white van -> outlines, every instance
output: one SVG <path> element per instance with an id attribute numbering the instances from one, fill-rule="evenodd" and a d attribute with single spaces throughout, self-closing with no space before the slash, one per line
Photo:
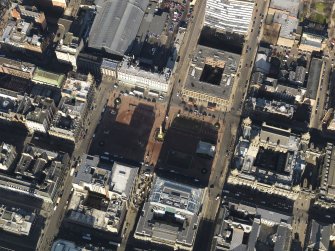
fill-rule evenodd
<path id="1" fill-rule="evenodd" d="M 109 241 L 109 244 L 112 245 L 119 247 L 120 247 L 120 243 L 115 242 L 111 241 Z"/>
<path id="2" fill-rule="evenodd" d="M 89 240 L 90 242 L 91 238 L 89 234 L 86 235 L 83 235 L 82 238 L 86 240 Z"/>
<path id="3" fill-rule="evenodd" d="M 74 166 L 72 169 L 71 167 L 70 176 L 73 176 L 75 170 Z"/>
<path id="4" fill-rule="evenodd" d="M 101 159 L 109 161 L 109 157 L 104 156 L 100 156 Z"/>

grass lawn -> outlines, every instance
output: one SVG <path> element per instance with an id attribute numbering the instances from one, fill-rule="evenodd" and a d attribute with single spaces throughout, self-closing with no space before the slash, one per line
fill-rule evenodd
<path id="1" fill-rule="evenodd" d="M 324 13 L 326 5 L 325 7 L 325 3 L 321 2 L 317 2 L 316 4 L 315 2 L 315 10 L 319 13 Z"/>
<path id="2" fill-rule="evenodd" d="M 327 19 L 324 15 L 317 13 L 312 13 L 310 16 L 309 20 L 310 18 L 310 20 L 320 24 L 325 24 L 327 20 Z"/>

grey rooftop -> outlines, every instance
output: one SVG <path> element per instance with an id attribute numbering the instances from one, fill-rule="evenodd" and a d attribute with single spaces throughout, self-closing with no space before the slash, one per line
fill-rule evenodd
<path id="1" fill-rule="evenodd" d="M 216 97 L 220 97 L 228 100 L 230 96 L 240 58 L 240 55 L 224 51 L 219 50 L 204 46 L 198 45 L 194 54 L 189 71 L 187 79 L 185 85 L 185 89 L 203 93 Z"/>
<path id="2" fill-rule="evenodd" d="M 97 13 L 94 20 L 89 37 L 89 47 L 97 49 L 105 49 L 109 53 L 123 56 L 130 47 L 137 33 L 146 9 L 150 0 L 108 0 L 103 2 L 101 1 L 97 5 Z"/>

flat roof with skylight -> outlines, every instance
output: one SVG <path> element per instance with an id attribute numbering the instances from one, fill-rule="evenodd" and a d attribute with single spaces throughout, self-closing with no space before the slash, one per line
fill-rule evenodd
<path id="1" fill-rule="evenodd" d="M 136 178 L 138 172 L 138 168 L 129 166 L 115 162 L 113 166 L 112 171 L 111 183 L 112 191 L 119 194 L 124 197 L 129 198 L 130 195 L 135 182 L 135 178 Z"/>
<path id="2" fill-rule="evenodd" d="M 197 230 L 199 219 L 199 212 L 202 204 L 203 196 L 203 190 L 201 189 L 179 183 L 174 181 L 156 177 L 153 183 L 153 187 L 148 200 L 144 205 L 141 216 L 138 222 L 135 233 L 135 238 L 145 240 L 170 246 L 184 250 L 192 250 Z"/>

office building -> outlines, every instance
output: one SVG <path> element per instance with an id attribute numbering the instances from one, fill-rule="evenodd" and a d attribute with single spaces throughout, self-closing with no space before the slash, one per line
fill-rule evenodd
<path id="1" fill-rule="evenodd" d="M 64 10 L 67 6 L 67 1 L 65 0 L 38 0 L 39 4 L 44 7 L 49 8 L 54 11 L 58 11 L 60 10 L 64 11 Z"/>
<path id="2" fill-rule="evenodd" d="M 316 200 L 315 205 L 324 208 L 335 208 L 335 153 L 335 149 L 333 144 L 332 143 L 328 143 L 325 149 L 325 153 L 324 160 L 321 171 L 320 189 L 319 192 L 318 200 Z"/>
<path id="3" fill-rule="evenodd" d="M 58 111 L 56 113 L 49 131 L 49 134 L 72 141 L 77 141 L 80 133 L 84 127 L 85 119 L 92 104 L 94 93 L 94 89 L 95 89 L 92 76 L 90 75 L 86 76 L 76 74 L 78 75 L 72 77 L 70 76 L 67 78 L 62 89 L 62 97 L 58 106 Z"/>
<path id="4" fill-rule="evenodd" d="M 169 89 L 169 84 L 168 80 L 170 76 L 170 71 L 162 72 L 153 72 L 142 69 L 137 65 L 133 63 L 131 58 L 125 58 L 120 64 L 117 70 L 117 76 L 120 83 L 133 87 L 141 88 L 148 91 L 156 91 L 162 93 L 167 93 Z"/>
<path id="5" fill-rule="evenodd" d="M 257 54 L 254 67 L 255 71 L 260 72 L 264 74 L 268 74 L 270 70 L 271 65 L 270 64 L 268 56 L 266 53 L 260 52 L 261 53 L 257 53 Z"/>
<path id="6" fill-rule="evenodd" d="M 14 234 L 20 236 L 28 236 L 30 233 L 31 229 L 35 219 L 35 213 L 26 211 L 22 209 L 8 206 L 2 204 L 0 207 L 0 229 L 3 231 Z"/>
<path id="7" fill-rule="evenodd" d="M 75 70 L 77 69 L 77 58 L 80 52 L 84 46 L 83 42 L 80 38 L 76 37 L 72 34 L 72 33 L 68 32 L 64 35 L 64 38 L 60 40 L 55 50 L 56 56 L 58 60 L 58 61 L 66 63 L 72 65 L 74 71 Z"/>
<path id="8" fill-rule="evenodd" d="M 320 82 L 322 81 L 322 70 L 324 66 L 324 63 L 322 59 L 316 58 L 312 58 L 310 64 L 308 77 L 307 81 L 306 92 L 306 97 L 312 100 L 316 100 Z"/>
<path id="9" fill-rule="evenodd" d="M 235 169 L 233 173 L 228 179 L 228 183 L 241 185 L 255 188 L 262 192 L 284 196 L 293 200 L 297 197 L 297 192 L 292 188 L 301 183 L 305 169 L 310 170 L 313 168 L 319 168 L 321 161 L 321 157 L 319 153 L 307 149 L 310 138 L 309 134 L 303 134 L 301 137 L 291 132 L 291 129 L 284 129 L 268 125 L 264 122 L 261 127 L 253 126 L 251 120 L 248 118 L 243 121 L 243 137 L 240 138 L 235 150 L 233 163 Z M 305 149 L 303 152 L 301 149 Z"/>
<path id="10" fill-rule="evenodd" d="M 158 177 L 156 177 L 152 186 L 152 190 L 147 202 L 144 205 L 138 222 L 136 228 L 134 237 L 138 239 L 169 246 L 182 250 L 192 250 L 194 243 L 200 218 L 199 215 L 203 199 L 203 190 L 198 188 L 193 187 Z"/>
<path id="11" fill-rule="evenodd" d="M 112 168 L 111 179 L 111 194 L 117 194 L 126 200 L 129 200 L 132 194 L 138 171 L 138 168 L 129 166 L 116 162 L 115 161 Z"/>
<path id="12" fill-rule="evenodd" d="M 309 233 L 307 233 L 306 242 L 306 250 L 308 251 L 312 251 L 316 250 L 321 251 L 326 251 L 330 250 L 331 245 L 330 244 L 331 238 L 334 234 L 332 224 L 316 221 L 318 220 L 312 219 L 310 226 Z"/>
<path id="13" fill-rule="evenodd" d="M 101 65 L 101 73 L 104 78 L 111 79 L 116 79 L 117 77 L 117 70 L 119 62 L 114 60 L 106 59 L 108 58 L 103 58 Z"/>
<path id="14" fill-rule="evenodd" d="M 257 111 L 264 112 L 286 117 L 288 118 L 292 118 L 296 110 L 296 106 L 283 102 L 272 100 L 268 100 L 264 98 L 251 98 L 252 110 Z"/>
<path id="15" fill-rule="evenodd" d="M 3 141 L 0 145 L 0 169 L 6 171 L 8 171 L 12 166 L 14 162 L 17 155 L 15 147 L 4 142 Z"/>
<path id="16" fill-rule="evenodd" d="M 215 110 L 227 111 L 230 107 L 231 99 L 231 94 L 234 87 L 236 73 L 240 58 L 240 56 L 236 54 L 224 51 L 213 49 L 209 47 L 198 45 L 194 54 L 194 56 L 191 62 L 186 81 L 182 90 L 182 96 L 187 102 L 191 102 L 199 106 L 203 106 Z"/>
<path id="17" fill-rule="evenodd" d="M 23 109 L 27 111 L 28 108 L 28 112 L 25 117 L 25 122 L 27 127 L 30 132 L 39 131 L 37 132 L 47 133 L 52 122 L 54 116 L 56 112 L 56 107 L 54 102 L 52 99 L 39 97 L 36 97 L 32 99 L 24 99 L 27 100 L 26 105 Z M 30 106 L 29 108 L 26 106 Z"/>
<path id="18" fill-rule="evenodd" d="M 31 101 L 28 97 L 19 95 L 17 92 L 10 91 L 5 89 L 0 89 L 0 118 L 1 120 L 9 122 L 14 121 L 21 121 L 24 125 L 25 121 L 25 115 L 24 115 L 29 109 L 29 105 Z M 26 108 L 27 109 L 22 109 L 22 108 Z"/>
<path id="19" fill-rule="evenodd" d="M 290 16 L 286 13 L 285 12 L 275 11 L 273 19 L 273 22 L 281 25 L 279 36 L 284 38 L 291 39 L 295 40 L 295 32 L 298 26 L 299 22 L 299 20 L 295 17 Z"/>
<path id="20" fill-rule="evenodd" d="M 250 0 L 219 0 L 221 1 L 213 0 L 208 0 L 206 4 L 205 19 L 204 25 L 217 30 L 227 32 L 236 33 L 244 35 L 248 32 L 249 25 L 252 17 L 254 5 L 254 1 Z"/>
<path id="21" fill-rule="evenodd" d="M 85 52 L 80 52 L 77 58 L 77 66 L 80 71 L 93 74 L 95 76 L 101 76 L 101 66 L 103 58 L 99 55 L 92 54 Z"/>
<path id="22" fill-rule="evenodd" d="M 19 93 L 11 91 L 4 89 L 0 89 L 0 119 L 4 121 L 11 122 L 20 123 L 26 126 L 28 130 L 32 133 L 36 131 L 38 132 L 47 133 L 53 121 L 54 117 L 57 113 L 57 108 L 53 99 L 41 97 L 41 96 L 30 97 L 26 94 L 21 96 Z"/>
<path id="23" fill-rule="evenodd" d="M 115 162 L 111 171 L 98 167 L 100 161 L 98 156 L 84 155 L 82 162 L 73 181 L 74 192 L 69 203 L 69 214 L 65 222 L 74 225 L 78 225 L 89 228 L 97 229 L 101 231 L 119 234 L 130 202 L 138 171 L 138 168 L 121 164 Z"/>
<path id="24" fill-rule="evenodd" d="M 10 19 L 5 27 L 0 41 L 2 48 L 6 51 L 17 51 L 25 53 L 26 52 L 31 53 L 35 55 L 42 55 L 46 48 L 49 43 L 49 38 L 45 34 L 46 24 L 46 20 L 43 12 L 39 12 L 35 7 L 16 5 L 10 10 Z"/>
<path id="25" fill-rule="evenodd" d="M 175 41 L 175 38 L 172 31 L 179 29 L 178 17 L 173 17 L 172 19 L 174 27 L 171 27 L 169 17 L 174 15 L 173 5 L 168 6 L 163 2 L 151 2 L 149 9 L 148 7 L 139 27 L 130 52 L 117 67 L 117 78 L 120 83 L 136 88 L 144 89 L 144 91 L 149 92 L 167 93 L 169 90 L 169 81 L 171 73 L 173 70 L 177 56 L 176 49 L 171 41 Z"/>
<path id="26" fill-rule="evenodd" d="M 44 201 L 45 203 L 52 204 L 56 203 L 58 196 L 59 196 L 64 179 L 65 171 L 67 167 L 69 159 L 69 155 L 62 152 L 53 152 L 28 144 L 24 148 L 22 153 L 18 157 L 18 161 L 12 170 L 7 170 L 6 174 L 0 175 L 0 188 L 6 190 L 11 190 L 21 194 L 22 195 Z"/>
<path id="27" fill-rule="evenodd" d="M 301 2 L 300 0 L 271 0 L 270 2 L 270 6 L 268 7 L 279 10 L 286 12 L 285 11 L 289 12 L 289 15 L 296 17 L 298 16 L 299 9 Z"/>
<path id="28" fill-rule="evenodd" d="M 18 20 L 24 20 L 29 22 L 30 21 L 37 25 L 43 30 L 45 30 L 47 26 L 47 24 L 45 16 L 43 12 L 38 11 L 38 9 L 34 6 L 29 6 L 25 5 L 25 6 L 17 4 L 12 10 L 11 8 L 11 15 L 13 19 Z"/>
<path id="29" fill-rule="evenodd" d="M 3 73 L 13 76 L 25 79 L 27 79 L 31 80 L 33 76 L 34 72 L 36 68 L 33 64 L 25 62 L 9 59 L 4 57 L 0 57 L 0 72 Z"/>
<path id="30" fill-rule="evenodd" d="M 74 242 L 62 239 L 58 239 L 54 241 L 51 248 L 51 251 L 85 251 L 88 250 L 75 244 Z"/>
<path id="31" fill-rule="evenodd" d="M 79 134 L 83 128 L 82 122 L 83 122 L 82 114 L 86 108 L 86 104 L 77 101 L 67 97 L 63 97 L 61 102 L 49 128 L 48 133 L 51 135 L 68 140 L 73 141 L 77 141 Z"/>
<path id="32" fill-rule="evenodd" d="M 283 214 L 257 207 L 249 206 L 242 203 L 240 204 L 228 202 L 227 204 L 222 206 L 219 211 L 217 225 L 212 245 L 216 251 L 231 250 L 257 250 L 261 249 L 279 251 L 286 250 L 290 250 L 292 239 L 292 217 Z"/>
<path id="33" fill-rule="evenodd" d="M 303 51 L 311 52 L 316 51 L 321 51 L 323 48 L 324 47 L 323 42 L 323 38 L 324 37 L 312 34 L 311 34 L 304 32 L 302 35 L 300 42 L 299 49 Z"/>

